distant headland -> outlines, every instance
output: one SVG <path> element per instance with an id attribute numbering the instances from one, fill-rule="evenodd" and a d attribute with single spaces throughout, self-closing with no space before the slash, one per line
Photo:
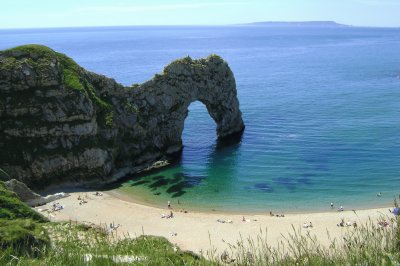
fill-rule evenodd
<path id="1" fill-rule="evenodd" d="M 241 25 L 257 26 L 276 27 L 331 27 L 351 27 L 350 25 L 340 24 L 334 21 L 301 21 L 295 22 L 275 21 L 266 21 L 262 22 L 256 22 L 244 24 Z"/>

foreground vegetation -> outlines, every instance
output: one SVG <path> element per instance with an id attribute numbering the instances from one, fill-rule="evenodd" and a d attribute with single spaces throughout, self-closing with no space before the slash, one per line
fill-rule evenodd
<path id="1" fill-rule="evenodd" d="M 141 236 L 135 239 L 127 238 L 124 240 L 117 241 L 113 234 L 107 234 L 103 228 L 65 223 L 49 223 L 46 227 L 52 240 L 52 246 L 40 249 L 34 255 L 28 254 L 19 257 L 13 255 L 14 250 L 11 248 L 2 252 L 0 256 L 0 265 L 108 265 L 129 265 L 133 264 L 138 265 L 211 265 L 213 264 L 200 257 L 189 252 L 184 252 L 175 247 L 164 238 L 148 236 Z"/>
<path id="2" fill-rule="evenodd" d="M 239 241 L 234 245 L 230 245 L 230 252 L 226 252 L 220 259 L 220 262 L 234 262 L 235 265 L 333 265 L 400 265 L 400 232 L 399 228 L 400 222 L 400 218 L 394 218 L 390 227 L 384 228 L 377 225 L 376 221 L 370 220 L 367 224 L 351 230 L 343 236 L 343 241 L 339 240 L 332 240 L 329 246 L 323 246 L 317 241 L 316 237 L 309 234 L 301 234 L 300 230 L 293 229 L 292 233 L 285 237 L 285 240 L 280 242 L 278 248 L 273 248 L 268 244 L 266 232 L 261 231 L 258 237 Z"/>
<path id="3" fill-rule="evenodd" d="M 132 238 L 125 236 L 124 240 L 117 240 L 115 236 L 116 231 L 109 232 L 109 228 L 89 225 L 66 223 L 51 223 L 45 218 L 20 201 L 16 194 L 10 191 L 5 186 L 0 180 L 0 265 L 123 265 L 167 265 L 213 265 L 217 264 L 206 260 L 197 255 L 190 252 L 185 252 L 174 246 L 164 238 L 149 236 L 141 236 L 137 238 Z"/>
<path id="4" fill-rule="evenodd" d="M 51 223 L 23 203 L 0 182 L 0 265 L 154 265 L 312 265 L 400 265 L 400 218 L 395 216 L 381 217 L 390 223 L 387 227 L 380 227 L 376 221 L 370 221 L 366 224 L 352 229 L 340 240 L 332 240 L 330 247 L 320 245 L 316 239 L 308 234 L 304 234 L 294 228 L 292 232 L 279 244 L 278 248 L 273 248 L 268 244 L 266 232 L 262 232 L 254 239 L 243 239 L 232 245 L 228 245 L 228 250 L 222 253 L 211 250 L 204 254 L 208 259 L 189 252 L 184 252 L 163 238 L 150 236 L 141 236 L 135 239 L 125 235 L 123 240 L 116 238 L 116 231 L 109 232 L 109 228 L 92 225 L 75 224 L 70 222 L 62 223 Z"/>

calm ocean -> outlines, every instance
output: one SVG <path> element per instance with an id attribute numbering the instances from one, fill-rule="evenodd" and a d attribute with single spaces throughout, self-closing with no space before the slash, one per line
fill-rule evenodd
<path id="1" fill-rule="evenodd" d="M 136 27 L 12 30 L 0 30 L 0 49 L 28 43 L 43 44 L 68 55 L 89 70 L 109 76 L 126 85 L 143 82 L 162 71 L 163 67 L 173 60 L 187 55 L 196 58 L 215 53 L 227 60 L 236 77 L 238 95 L 246 127 L 241 143 L 220 149 L 216 144 L 215 125 L 202 104 L 195 102 L 190 107 L 190 113 L 185 123 L 183 141 L 185 146 L 181 162 L 160 172 L 134 178 L 122 184 L 118 190 L 150 204 L 163 204 L 170 199 L 174 205 L 178 199 L 184 207 L 204 210 L 245 211 L 315 211 L 328 210 L 330 202 L 352 209 L 390 204 L 400 191 L 400 29 L 356 28 L 276 28 L 257 26 L 232 26 L 228 27 Z M 380 191 L 383 197 L 375 196 Z"/>

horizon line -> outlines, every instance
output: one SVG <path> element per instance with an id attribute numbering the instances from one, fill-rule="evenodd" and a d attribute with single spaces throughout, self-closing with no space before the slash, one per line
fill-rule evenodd
<path id="1" fill-rule="evenodd" d="M 219 24 L 164 24 L 160 25 L 154 24 L 144 24 L 122 25 L 92 25 L 70 26 L 66 26 L 32 27 L 14 27 L 0 28 L 0 30 L 16 30 L 55 29 L 67 29 L 90 28 L 111 28 L 145 27 L 216 27 L 239 26 L 257 26 L 262 27 L 268 24 L 283 23 L 288 23 L 286 24 L 295 23 L 333 23 L 337 25 L 337 27 L 343 27 L 366 28 L 400 28 L 400 26 L 386 26 L 356 25 L 344 24 L 331 20 L 305 20 L 301 21 L 259 21 L 239 23 Z"/>

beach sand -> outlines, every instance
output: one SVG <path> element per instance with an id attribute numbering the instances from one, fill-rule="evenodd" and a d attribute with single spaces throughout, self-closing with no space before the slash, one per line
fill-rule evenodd
<path id="1" fill-rule="evenodd" d="M 336 226 L 342 220 L 351 222 L 356 221 L 358 225 L 367 222 L 370 218 L 374 223 L 381 217 L 393 217 L 386 208 L 338 212 L 327 207 L 327 213 L 287 214 L 283 217 L 272 217 L 267 211 L 263 214 L 245 215 L 245 221 L 243 221 L 243 215 L 226 213 L 210 213 L 190 212 L 186 213 L 180 212 L 182 206 L 173 204 L 171 210 L 147 206 L 123 200 L 109 192 L 102 192 L 102 196 L 96 196 L 94 192 L 82 192 L 78 193 L 71 193 L 69 197 L 58 200 L 59 204 L 65 206 L 62 210 L 49 214 L 42 209 L 51 209 L 52 203 L 34 208 L 54 221 L 65 221 L 90 222 L 98 225 L 121 224 L 116 231 L 118 238 L 128 234 L 132 237 L 139 236 L 143 234 L 161 236 L 165 237 L 172 243 L 185 250 L 189 250 L 201 254 L 216 248 L 217 253 L 230 250 L 227 243 L 234 244 L 241 238 L 246 239 L 250 237 L 255 238 L 260 235 L 260 230 L 267 231 L 267 240 L 269 245 L 275 248 L 282 239 L 295 229 L 300 230 L 304 234 L 308 232 L 312 235 L 316 235 L 321 244 L 326 245 L 331 243 L 328 237 L 328 230 L 331 239 L 335 238 L 341 240 L 345 233 L 355 229 L 351 226 L 347 227 Z M 168 215 L 172 209 L 174 215 L 173 219 L 161 218 L 163 214 Z M 313 223 L 313 228 L 303 228 L 303 223 Z M 222 223 L 217 221 L 218 219 L 226 221 L 231 219 L 232 223 Z M 80 205 L 79 196 L 88 202 Z"/>

